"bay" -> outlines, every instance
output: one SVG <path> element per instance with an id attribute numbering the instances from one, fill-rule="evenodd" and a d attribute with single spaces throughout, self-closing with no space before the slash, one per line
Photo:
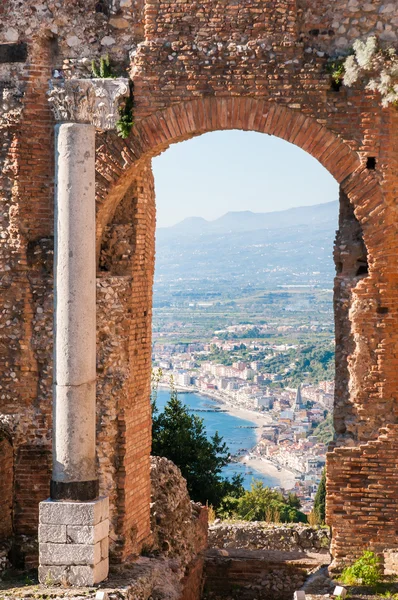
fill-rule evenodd
<path id="1" fill-rule="evenodd" d="M 178 392 L 178 398 L 187 406 L 190 411 L 203 419 L 209 439 L 217 431 L 227 445 L 231 455 L 242 453 L 243 448 L 248 451 L 256 445 L 256 435 L 255 424 L 251 421 L 239 418 L 226 412 L 223 405 L 207 397 L 197 393 L 188 393 Z M 249 490 L 253 480 L 261 480 L 267 487 L 280 487 L 280 480 L 276 477 L 263 474 L 242 463 L 230 462 L 223 470 L 223 476 L 230 478 L 236 474 L 242 475 L 244 488 Z M 158 389 L 157 404 L 158 410 L 162 412 L 170 396 L 169 390 Z"/>

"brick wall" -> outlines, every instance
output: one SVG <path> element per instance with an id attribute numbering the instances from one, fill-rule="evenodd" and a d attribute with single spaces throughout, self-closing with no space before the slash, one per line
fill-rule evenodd
<path id="1" fill-rule="evenodd" d="M 15 463 L 15 504 L 14 508 L 15 520 L 15 533 L 18 535 L 35 535 L 38 527 L 38 503 L 49 496 L 49 485 L 51 470 L 51 455 L 48 449 L 30 445 L 21 445 L 16 452 Z"/>
<path id="2" fill-rule="evenodd" d="M 123 313 L 123 324 L 118 325 L 124 339 L 112 337 L 112 343 L 124 367 L 123 378 L 118 393 L 113 395 L 113 399 L 117 399 L 117 432 L 111 452 L 115 452 L 118 466 L 114 473 L 116 496 L 115 530 L 118 542 L 113 548 L 114 555 L 120 558 L 139 553 L 141 546 L 149 537 L 149 514 L 150 496 L 149 459 L 151 444 L 151 417 L 150 398 L 152 291 L 154 264 L 155 207 L 154 199 L 154 185 L 150 161 L 142 164 L 133 183 L 126 192 L 103 236 L 99 263 L 103 273 L 109 272 L 120 275 L 113 280 L 129 277 L 129 292 L 128 303 Z M 101 448 L 110 448 L 108 429 L 104 430 L 100 440 Z M 99 335 L 99 354 L 104 344 L 104 336 Z M 109 314 L 104 310 L 104 317 L 109 326 Z M 98 403 L 103 404 L 105 397 L 99 395 Z M 110 302 L 105 295 L 104 309 Z M 109 293 L 114 286 L 110 281 L 108 285 Z M 125 359 L 121 358 L 120 350 L 125 353 Z M 112 365 L 112 376 L 116 376 L 115 369 Z"/>
<path id="3" fill-rule="evenodd" d="M 154 270 L 155 200 L 153 179 L 150 162 L 146 162 L 142 167 L 133 187 L 129 192 L 134 194 L 135 202 L 132 220 L 135 233 L 135 248 L 131 264 L 133 276 L 131 306 L 131 318 L 129 334 L 130 368 L 129 396 L 124 407 L 125 431 L 125 449 L 123 483 L 124 507 L 123 532 L 125 541 L 124 556 L 140 551 L 141 546 L 149 536 L 149 515 L 150 496 L 149 459 L 151 444 L 151 417 L 150 394 L 151 356 L 152 289 Z"/>
<path id="4" fill-rule="evenodd" d="M 331 550 L 334 558 L 333 567 L 338 568 L 348 561 L 362 554 L 365 549 L 371 549 L 383 557 L 386 550 L 398 549 L 397 533 L 398 509 L 396 500 L 398 493 L 398 485 L 396 475 L 396 458 L 398 450 L 398 426 L 390 425 L 381 431 L 378 439 L 352 448 L 335 448 L 328 456 L 327 507 L 327 519 L 333 526 L 332 546 Z"/>
<path id="5" fill-rule="evenodd" d="M 13 513 L 14 471 L 14 464 L 13 449 L 11 443 L 4 435 L 0 435 L 0 512 L 1 516 L 0 527 L 0 540 L 2 541 L 11 537 L 13 532 Z"/>

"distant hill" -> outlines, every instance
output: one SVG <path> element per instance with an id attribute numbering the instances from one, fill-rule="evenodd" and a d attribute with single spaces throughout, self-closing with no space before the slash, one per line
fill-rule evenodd
<path id="1" fill-rule="evenodd" d="M 246 231 L 265 230 L 303 226 L 316 226 L 336 223 L 336 217 L 338 209 L 338 201 L 310 206 L 297 207 L 281 211 L 262 213 L 257 213 L 250 211 L 229 212 L 217 219 L 210 221 L 200 217 L 190 217 L 169 228 L 157 228 L 158 236 L 162 237 L 175 234 L 184 235 L 199 235 L 217 233 L 242 232 Z"/>
<path id="2" fill-rule="evenodd" d="M 268 213 L 255 213 L 248 211 L 230 212 L 212 222 L 196 217 L 186 219 L 170 228 L 157 228 L 156 243 L 155 300 L 160 302 L 177 293 L 198 297 L 207 297 L 214 294 L 233 295 L 243 289 L 272 289 L 289 286 L 312 286 L 331 289 L 335 270 L 332 256 L 335 233 L 338 225 L 338 201 Z"/>

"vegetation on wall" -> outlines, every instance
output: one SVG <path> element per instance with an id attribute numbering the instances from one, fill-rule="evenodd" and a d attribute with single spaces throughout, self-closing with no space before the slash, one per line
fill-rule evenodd
<path id="1" fill-rule="evenodd" d="M 120 107 L 119 112 L 119 118 L 116 124 L 116 129 L 119 135 L 122 139 L 126 139 L 129 135 L 134 125 L 134 114 L 133 110 L 134 106 L 134 101 L 131 93 L 130 97 L 126 98 L 124 104 Z"/>
<path id="2" fill-rule="evenodd" d="M 93 59 L 91 65 L 92 73 L 95 78 L 114 78 L 115 76 L 112 71 L 112 68 L 110 60 L 109 54 L 105 55 L 106 56 L 101 56 L 99 62 L 99 67 L 97 67 L 96 59 Z"/>
<path id="3" fill-rule="evenodd" d="M 391 105 L 398 107 L 398 56 L 397 51 L 394 47 L 382 48 L 376 36 L 370 36 L 365 41 L 359 40 L 355 41 L 347 56 L 335 58 L 328 62 L 327 69 L 331 74 L 333 85 L 339 87 L 343 84 L 350 88 L 359 80 L 365 82 L 365 89 L 380 93 L 382 106 L 385 108 Z"/>
<path id="4" fill-rule="evenodd" d="M 130 94 L 121 105 L 119 109 L 119 118 L 116 124 L 116 130 L 120 138 L 125 139 L 129 136 L 134 124 L 134 109 L 133 86 L 131 81 L 130 83 Z M 91 65 L 92 73 L 95 78 L 115 78 L 116 76 L 113 70 L 110 59 L 109 54 L 100 57 L 99 66 L 97 66 L 97 62 L 93 58 Z"/>
<path id="5" fill-rule="evenodd" d="M 379 92 L 382 98 L 382 106 L 387 107 L 390 103 L 398 107 L 398 56 L 395 48 L 391 47 L 384 49 L 379 46 L 376 36 L 371 36 L 364 43 L 360 40 L 356 40 L 353 45 L 353 54 L 347 57 L 344 63 L 344 67 L 345 71 L 343 80 L 344 84 L 350 87 L 360 79 L 366 81 L 366 89 Z"/>
<path id="6" fill-rule="evenodd" d="M 328 61 L 327 65 L 327 69 L 328 73 L 330 73 L 332 81 L 332 88 L 338 90 L 343 83 L 344 76 L 345 70 L 344 66 L 345 58 L 335 58 Z"/>

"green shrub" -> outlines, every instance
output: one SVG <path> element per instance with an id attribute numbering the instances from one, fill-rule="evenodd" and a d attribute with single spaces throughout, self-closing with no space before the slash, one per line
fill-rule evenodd
<path id="1" fill-rule="evenodd" d="M 281 522 L 286 523 L 302 522 L 307 523 L 307 516 L 299 510 L 301 506 L 300 502 L 296 495 L 290 492 L 286 498 L 280 491 L 265 487 L 262 481 L 254 480 L 250 490 L 246 490 L 236 501 L 235 508 L 235 516 L 241 519 L 249 521 L 263 521 L 277 523 Z"/>
<path id="2" fill-rule="evenodd" d="M 97 68 L 97 64 L 95 59 L 93 59 L 91 65 L 92 73 L 95 78 L 113 78 L 114 76 L 111 65 L 109 54 L 101 57 L 99 63 L 99 68 Z"/>
<path id="3" fill-rule="evenodd" d="M 134 125 L 134 101 L 131 94 L 130 97 L 126 98 L 124 103 L 119 110 L 119 118 L 116 124 L 116 128 L 119 138 L 126 139 L 129 135 Z"/>
<path id="4" fill-rule="evenodd" d="M 349 585 L 361 584 L 369 586 L 374 586 L 378 584 L 382 577 L 381 562 L 379 557 L 378 557 L 371 551 L 364 551 L 361 557 L 355 561 L 352 565 L 344 569 L 341 575 L 340 579 L 342 583 Z"/>

